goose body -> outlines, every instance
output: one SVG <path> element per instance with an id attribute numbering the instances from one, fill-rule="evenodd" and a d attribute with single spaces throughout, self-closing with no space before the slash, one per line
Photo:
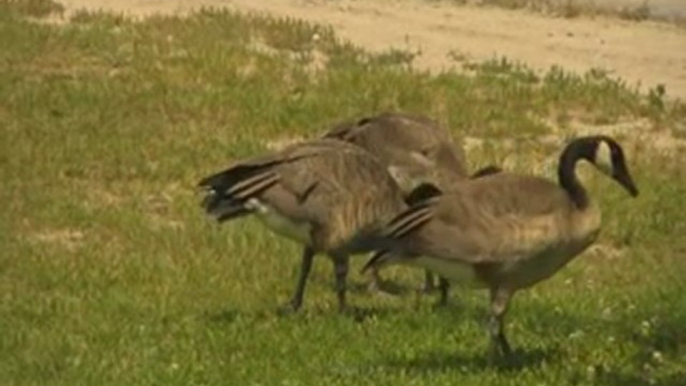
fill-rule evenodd
<path id="1" fill-rule="evenodd" d="M 386 112 L 373 116 L 365 117 L 354 122 L 344 122 L 325 133 L 323 137 L 342 140 L 360 146 L 376 156 L 388 169 L 405 194 L 407 194 L 421 183 L 429 182 L 439 187 L 468 177 L 466 157 L 460 142 L 454 140 L 447 128 L 424 116 L 397 112 Z"/>
<path id="2" fill-rule="evenodd" d="M 268 228 L 280 235 L 305 245 L 310 245 L 313 243 L 312 234 L 313 225 L 306 221 L 295 221 L 282 212 L 276 207 L 268 202 L 255 198 L 251 198 L 246 203 L 246 208 L 254 212 L 255 216 Z"/>
<path id="3" fill-rule="evenodd" d="M 384 164 L 407 198 L 415 188 L 424 183 L 430 183 L 442 189 L 468 178 L 466 158 L 460 142 L 455 141 L 448 130 L 425 116 L 396 112 L 385 112 L 377 115 L 365 117 L 353 122 L 344 122 L 325 133 L 322 137 L 341 140 L 359 146 L 373 154 Z M 427 270 L 424 287 L 426 291 L 432 291 L 435 285 L 433 275 Z M 441 303 L 447 302 L 447 285 L 441 282 Z M 380 279 L 376 273 L 372 279 L 372 287 L 379 287 Z M 488 168 L 479 172 L 490 173 L 498 170 Z"/>
<path id="4" fill-rule="evenodd" d="M 221 222 L 248 215 L 254 215 L 271 230 L 300 243 L 304 246 L 300 280 L 290 305 L 294 310 L 300 308 L 313 254 L 326 253 L 334 260 L 340 307 L 345 307 L 345 282 L 349 255 L 370 250 L 368 242 L 375 231 L 395 213 L 405 208 L 402 193 L 383 165 L 373 156 L 357 146 L 330 139 L 322 139 L 290 146 L 276 153 L 240 161 L 220 172 L 204 178 L 199 184 L 207 193 L 203 201 L 206 212 Z"/>
<path id="5" fill-rule="evenodd" d="M 395 217 L 382 231 L 385 238 L 383 248 L 372 257 L 365 268 L 397 263 L 419 266 L 433 270 L 446 278 L 489 290 L 491 294 L 491 318 L 489 325 L 492 341 L 492 357 L 510 352 L 502 327 L 502 320 L 511 296 L 517 291 L 531 286 L 550 277 L 582 252 L 596 240 L 601 227 L 601 214 L 575 176 L 575 167 L 578 160 L 588 160 L 621 184 L 633 195 L 639 194 L 627 170 L 622 148 L 610 137 L 582 137 L 568 145 L 562 153 L 558 170 L 559 184 L 537 177 L 503 172 L 468 181 L 444 193 L 416 203 Z"/>
<path id="6" fill-rule="evenodd" d="M 523 289 L 549 276 L 563 266 L 574 256 L 590 245 L 596 238 L 600 229 L 601 219 L 599 209 L 592 204 L 582 210 L 577 210 L 562 188 L 546 180 L 504 172 L 488 177 L 484 177 L 458 187 L 447 193 L 423 202 L 423 207 L 416 210 L 411 222 L 397 224 L 399 232 L 408 232 L 408 251 L 422 251 L 416 263 L 414 257 L 406 257 L 411 264 L 441 265 L 444 269 L 434 269 L 457 282 L 466 275 L 457 278 L 449 273 L 454 270 L 461 272 L 470 267 L 472 279 L 485 283 L 495 279 L 502 285 Z"/>

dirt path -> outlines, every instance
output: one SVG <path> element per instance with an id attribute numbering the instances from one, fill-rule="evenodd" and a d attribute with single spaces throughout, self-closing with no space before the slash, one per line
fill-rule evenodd
<path id="1" fill-rule="evenodd" d="M 418 0 L 340 0 L 335 2 L 322 0 L 63 0 L 68 11 L 83 7 L 91 9 L 101 8 L 119 11 L 139 16 L 157 12 L 184 12 L 201 5 L 224 6 L 243 11 L 263 11 L 279 16 L 288 16 L 334 26 L 340 36 L 370 50 L 382 50 L 391 47 L 423 52 L 414 62 L 421 69 L 439 70 L 455 66 L 451 53 L 473 60 L 489 59 L 496 55 L 523 62 L 539 70 L 544 70 L 556 64 L 570 70 L 582 72 L 595 67 L 603 68 L 633 84 L 641 83 L 643 90 L 661 83 L 666 86 L 668 96 L 686 100 L 686 30 L 666 24 L 651 22 L 629 22 L 601 18 L 591 19 L 584 18 L 572 19 L 553 18 L 527 12 L 475 7 L 461 7 Z"/>

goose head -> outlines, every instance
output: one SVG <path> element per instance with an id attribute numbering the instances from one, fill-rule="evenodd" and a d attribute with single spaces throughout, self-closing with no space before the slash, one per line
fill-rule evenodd
<path id="1" fill-rule="evenodd" d="M 595 137 L 590 137 L 587 145 L 591 151 L 592 157 L 587 158 L 597 169 L 617 182 L 628 191 L 630 195 L 635 197 L 639 194 L 638 190 L 628 169 L 623 149 L 614 139 L 606 136 L 597 136 Z"/>

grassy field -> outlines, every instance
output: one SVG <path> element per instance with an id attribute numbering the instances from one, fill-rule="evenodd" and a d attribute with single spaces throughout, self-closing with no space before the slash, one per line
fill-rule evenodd
<path id="1" fill-rule="evenodd" d="M 0 198 L 5 205 L 0 213 L 0 385 L 546 385 L 684 385 L 686 369 L 686 154 L 658 153 L 629 133 L 622 137 L 642 196 L 631 200 L 619 187 L 589 172 L 587 180 L 604 211 L 604 229 L 597 248 L 591 249 L 552 279 L 514 299 L 507 326 L 518 358 L 511 366 L 491 368 L 486 365 L 485 293 L 455 289 L 447 309 L 433 309 L 434 296 L 417 296 L 423 272 L 400 267 L 384 271 L 385 277 L 403 285 L 400 297 L 367 294 L 359 269 L 365 257 L 354 259 L 349 302 L 362 310 L 356 318 L 337 314 L 330 262 L 317 259 L 302 314 L 280 317 L 275 309 L 287 299 L 295 283 L 299 257 L 296 245 L 274 236 L 251 219 L 220 227 L 203 216 L 194 186 L 198 179 L 237 158 L 265 151 L 270 143 L 299 136 L 312 137 L 341 120 L 389 109 L 426 113 L 450 127 L 455 134 L 484 140 L 469 152 L 472 169 L 490 162 L 505 163 L 512 169 L 555 175 L 549 165 L 561 147 L 540 138 L 573 136 L 575 124 L 608 126 L 641 120 L 653 134 L 684 136 L 686 108 L 663 98 L 657 89 L 647 97 L 598 70 L 579 77 L 557 68 L 539 75 L 506 60 L 467 65 L 467 72 L 432 76 L 411 70 L 411 55 L 396 51 L 373 56 L 336 39 L 331 30 L 291 20 L 274 20 L 209 10 L 185 18 L 159 17 L 136 23 L 115 15 L 79 13 L 59 27 L 34 20 L 50 11 L 45 1 L 0 0 Z"/>

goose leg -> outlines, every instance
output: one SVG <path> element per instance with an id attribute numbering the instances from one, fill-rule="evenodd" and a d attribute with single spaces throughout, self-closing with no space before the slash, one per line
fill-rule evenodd
<path id="1" fill-rule="evenodd" d="M 433 274 L 428 270 L 425 270 L 425 281 L 423 290 L 426 293 L 434 292 L 432 291 L 435 289 L 434 280 Z"/>
<path id="2" fill-rule="evenodd" d="M 312 265 L 314 255 L 314 251 L 309 247 L 304 247 L 302 255 L 301 267 L 295 291 L 293 296 L 287 305 L 282 308 L 282 312 L 296 312 L 301 306 L 303 301 L 306 284 Z"/>
<path id="3" fill-rule="evenodd" d="M 371 278 L 368 286 L 368 290 L 371 292 L 377 292 L 381 290 L 382 280 L 380 276 L 379 271 L 378 269 L 374 267 L 371 271 L 371 275 L 370 273 Z"/>
<path id="4" fill-rule="evenodd" d="M 507 357 L 511 355 L 512 350 L 505 336 L 504 331 L 503 319 L 506 312 L 509 301 L 512 295 L 510 291 L 500 288 L 491 288 L 491 313 L 488 325 L 491 341 L 490 346 L 489 361 L 493 364 L 500 358 Z"/>
<path id="5" fill-rule="evenodd" d="M 448 293 L 450 286 L 450 284 L 448 280 L 438 275 L 438 286 L 435 285 L 434 277 L 430 270 L 425 270 L 425 279 L 424 292 L 428 293 L 433 291 L 437 288 L 440 292 L 440 296 L 439 300 L 436 305 L 439 306 L 443 306 L 447 305 L 448 301 Z"/>
<path id="6" fill-rule="evenodd" d="M 446 279 L 443 277 L 439 276 L 439 281 L 438 288 L 440 292 L 440 296 L 438 301 L 436 305 L 439 307 L 447 306 L 448 302 L 448 294 L 450 286 L 450 282 Z"/>
<path id="7" fill-rule="evenodd" d="M 347 307 L 346 302 L 346 282 L 349 266 L 349 255 L 337 255 L 333 256 L 335 279 L 335 285 L 339 306 L 339 311 L 345 311 Z"/>

